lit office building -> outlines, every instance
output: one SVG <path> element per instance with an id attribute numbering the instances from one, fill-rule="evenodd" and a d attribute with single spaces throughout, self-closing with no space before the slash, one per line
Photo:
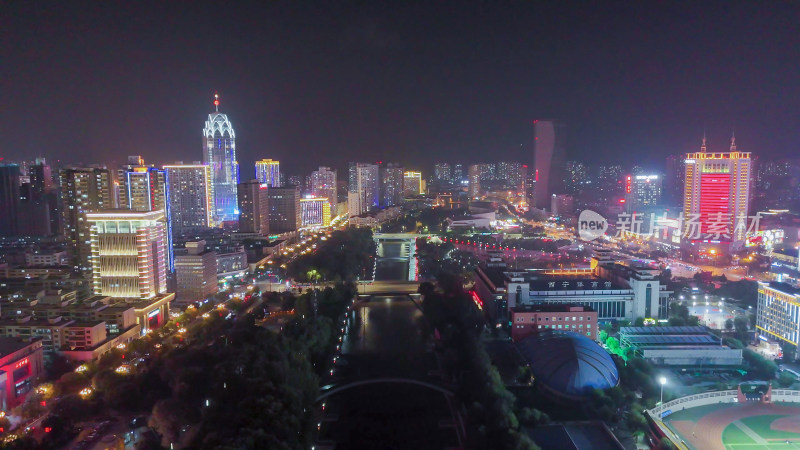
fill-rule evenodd
<path id="1" fill-rule="evenodd" d="M 213 215 L 214 198 L 213 193 L 213 185 L 210 181 L 211 177 L 210 166 L 203 164 L 196 164 L 186 165 L 179 163 L 164 166 L 167 176 L 167 189 L 170 208 L 172 229 L 175 234 L 188 229 L 208 227 L 214 226 Z"/>
<path id="2" fill-rule="evenodd" d="M 268 186 L 256 180 L 251 180 L 239 184 L 237 188 L 238 190 L 239 212 L 239 231 L 247 233 L 259 233 L 266 236 L 270 230 L 269 225 Z"/>
<path id="3" fill-rule="evenodd" d="M 758 304 L 756 326 L 758 333 L 768 339 L 787 342 L 797 347 L 800 343 L 800 290 L 785 283 L 771 282 L 758 282 Z"/>
<path id="4" fill-rule="evenodd" d="M 218 289 L 217 276 L 217 254 L 212 250 L 205 248 L 205 240 L 194 242 L 186 242 L 186 254 L 176 255 L 175 260 L 176 284 L 176 301 L 180 304 L 185 304 L 197 301 L 201 301 L 217 293 Z"/>
<path id="5" fill-rule="evenodd" d="M 71 168 L 61 170 L 61 195 L 63 203 L 63 217 L 64 233 L 74 267 L 87 271 L 91 269 L 91 243 L 89 226 L 86 216 L 89 212 L 113 208 L 112 185 L 111 173 L 107 168 Z"/>
<path id="6" fill-rule="evenodd" d="M 141 211 L 107 210 L 86 213 L 86 220 L 91 226 L 91 258 L 93 290 L 96 295 L 119 297 L 148 299 L 167 292 L 166 282 L 168 265 L 167 231 L 165 225 L 163 211 Z"/>
<path id="7" fill-rule="evenodd" d="M 168 263 L 171 271 L 173 267 L 172 236 L 171 206 L 168 196 L 167 174 L 166 170 L 146 165 L 140 156 L 129 156 L 127 165 L 117 171 L 117 179 L 119 190 L 119 207 L 123 209 L 127 208 L 133 211 L 161 211 L 165 214 L 162 219 L 167 231 Z"/>
<path id="8" fill-rule="evenodd" d="M 310 194 L 317 198 L 326 198 L 332 206 L 335 206 L 338 200 L 337 197 L 337 175 L 336 171 L 324 166 L 320 166 L 318 170 L 311 173 L 310 180 Z"/>
<path id="9" fill-rule="evenodd" d="M 211 170 L 214 199 L 214 222 L 218 223 L 236 220 L 238 215 L 237 188 L 239 181 L 239 166 L 236 158 L 235 143 L 235 133 L 231 123 L 225 114 L 219 113 L 218 109 L 219 103 L 219 96 L 215 93 L 215 112 L 209 114 L 203 131 L 204 157 L 204 162 L 210 166 Z"/>
<path id="10" fill-rule="evenodd" d="M 329 226 L 331 222 L 331 204 L 324 198 L 305 198 L 300 199 L 301 215 L 301 226 L 304 227 L 325 226 Z"/>
<path id="11" fill-rule="evenodd" d="M 405 171 L 404 174 L 404 179 L 403 183 L 405 195 L 422 195 L 424 191 L 422 184 L 422 177 L 421 172 L 415 171 Z"/>
<path id="12" fill-rule="evenodd" d="M 480 194 L 481 184 L 481 165 L 470 165 L 468 168 L 468 195 L 470 199 L 477 199 Z"/>
<path id="13" fill-rule="evenodd" d="M 446 163 L 437 163 L 434 167 L 434 177 L 437 181 L 450 183 L 452 179 L 452 172 L 450 164 Z"/>
<path id="14" fill-rule="evenodd" d="M 645 174 L 627 175 L 625 179 L 626 205 L 627 212 L 641 211 L 642 208 L 657 206 L 661 203 L 662 191 L 662 180 L 660 176 L 656 174 L 647 175 Z"/>
<path id="15" fill-rule="evenodd" d="M 549 206 L 551 195 L 555 193 L 561 193 L 566 152 L 565 143 L 566 126 L 561 122 L 549 120 L 534 120 L 534 168 L 535 172 L 534 179 L 536 183 L 535 196 L 535 207 L 543 209 Z"/>
<path id="16" fill-rule="evenodd" d="M 731 140 L 730 152 L 721 153 L 707 152 L 705 137 L 700 152 L 687 154 L 685 162 L 684 213 L 686 219 L 684 235 L 694 240 L 702 240 L 713 234 L 713 240 L 739 242 L 744 241 L 747 228 L 746 220 L 748 213 L 751 172 L 751 154 L 747 152 L 737 152 L 735 138 Z M 699 234 L 694 228 L 699 221 Z M 693 216 L 699 220 L 693 221 Z"/>
<path id="17" fill-rule="evenodd" d="M 255 162 L 255 177 L 260 183 L 265 184 L 270 187 L 281 187 L 281 179 L 279 165 L 279 161 L 270 159 L 264 159 Z"/>

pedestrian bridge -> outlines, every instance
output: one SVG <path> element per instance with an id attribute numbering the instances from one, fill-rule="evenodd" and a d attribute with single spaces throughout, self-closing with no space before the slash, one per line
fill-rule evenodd
<path id="1" fill-rule="evenodd" d="M 456 395 L 452 390 L 430 382 L 407 378 L 402 378 L 386 377 L 384 378 L 378 378 L 361 380 L 339 385 L 327 385 L 321 388 L 321 393 L 314 402 L 317 403 L 332 395 L 357 387 L 375 384 L 407 384 L 419 386 L 434 390 L 450 397 Z"/>

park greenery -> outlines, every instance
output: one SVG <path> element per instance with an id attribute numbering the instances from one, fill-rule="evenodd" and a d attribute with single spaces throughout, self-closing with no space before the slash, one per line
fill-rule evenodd
<path id="1" fill-rule="evenodd" d="M 367 228 L 349 228 L 345 230 L 334 231 L 326 240 L 319 240 L 316 251 L 298 256 L 287 265 L 286 272 L 288 276 L 298 282 L 309 282 L 353 281 L 357 279 L 371 279 L 373 270 L 375 258 L 376 246 L 371 230 Z"/>
<path id="2" fill-rule="evenodd" d="M 520 412 L 523 419 L 530 422 L 546 420 L 546 415 L 530 409 L 515 411 L 516 398 L 507 390 L 481 342 L 485 321 L 469 294 L 464 292 L 459 277 L 455 275 L 441 273 L 438 280 L 438 290 L 432 283 L 423 283 L 420 287 L 420 292 L 423 296 L 422 306 L 428 333 L 436 335 L 446 379 L 456 385 L 458 397 L 466 409 L 468 447 L 475 448 L 533 449 L 537 447 L 520 429 Z"/>

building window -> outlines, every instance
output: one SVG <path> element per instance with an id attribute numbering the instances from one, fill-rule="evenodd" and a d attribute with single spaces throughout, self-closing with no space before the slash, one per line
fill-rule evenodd
<path id="1" fill-rule="evenodd" d="M 587 324 L 587 329 L 590 329 L 591 328 L 591 324 Z"/>

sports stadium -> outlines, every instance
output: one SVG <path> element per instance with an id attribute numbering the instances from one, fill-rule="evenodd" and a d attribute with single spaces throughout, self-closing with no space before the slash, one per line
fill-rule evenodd
<path id="1" fill-rule="evenodd" d="M 795 390 L 773 389 L 768 385 L 741 385 L 735 390 L 715 391 L 678 398 L 647 411 L 653 431 L 653 437 L 660 439 L 667 436 L 679 449 L 701 450 L 750 449 L 800 449 L 800 391 Z"/>

